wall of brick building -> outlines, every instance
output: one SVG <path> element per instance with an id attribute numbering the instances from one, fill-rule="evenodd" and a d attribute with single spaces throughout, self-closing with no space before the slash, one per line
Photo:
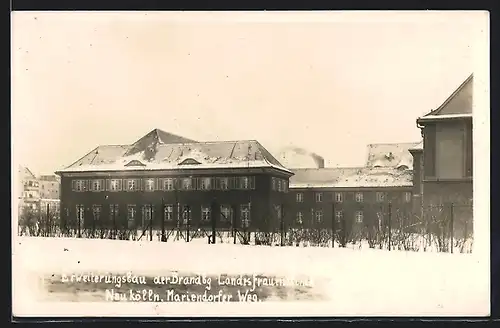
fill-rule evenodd
<path id="1" fill-rule="evenodd" d="M 164 205 L 173 205 L 178 203 L 182 206 L 189 205 L 191 212 L 191 227 L 211 227 L 211 222 L 201 222 L 201 206 L 211 206 L 214 202 L 218 205 L 213 210 L 212 214 L 216 219 L 218 228 L 229 227 L 230 225 L 220 221 L 220 205 L 230 205 L 233 209 L 235 222 L 239 222 L 240 205 L 251 203 L 251 229 L 264 229 L 271 224 L 273 205 L 283 203 L 285 192 L 271 192 L 271 175 L 288 181 L 288 177 L 282 174 L 260 173 L 252 173 L 244 172 L 240 174 L 220 175 L 226 177 L 255 176 L 255 190 L 190 190 L 164 191 L 160 190 L 154 191 L 106 191 L 94 192 L 90 191 L 76 192 L 72 190 L 72 180 L 79 177 L 63 177 L 61 184 L 61 210 L 63 218 L 67 221 L 76 219 L 76 205 L 80 204 L 85 206 L 86 211 L 85 216 L 92 219 L 92 205 L 102 205 L 101 217 L 108 219 L 111 217 L 110 204 L 119 204 L 119 215 L 115 219 L 118 225 L 127 226 L 127 205 L 131 204 L 135 205 L 137 210 L 136 219 L 136 224 L 140 225 L 142 218 L 141 209 L 143 205 L 152 205 L 155 210 L 154 221 L 160 222 L 162 215 L 162 200 Z M 106 179 L 147 178 L 144 176 L 125 176 L 121 175 L 105 177 Z M 174 206 L 174 222 L 166 222 L 167 227 L 176 224 L 177 212 L 177 206 Z M 218 177 L 214 174 L 206 175 L 201 174 L 195 175 L 189 174 L 192 178 L 211 177 Z M 93 177 L 85 177 L 85 179 L 92 179 Z M 104 177 L 94 177 L 100 180 Z"/>

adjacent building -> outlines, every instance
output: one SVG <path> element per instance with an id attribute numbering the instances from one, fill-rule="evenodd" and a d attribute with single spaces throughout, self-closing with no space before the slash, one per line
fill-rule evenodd
<path id="1" fill-rule="evenodd" d="M 18 191 L 19 207 L 21 211 L 27 208 L 33 209 L 33 210 L 37 208 L 37 205 L 40 198 L 39 187 L 39 182 L 35 175 L 26 167 L 18 166 L 18 179 L 20 180 L 18 183 Z"/>
<path id="2" fill-rule="evenodd" d="M 473 75 L 470 75 L 438 108 L 417 119 L 417 126 L 422 130 L 423 142 L 419 148 L 412 151 L 416 163 L 418 167 L 414 168 L 415 172 L 415 192 L 421 194 L 423 206 L 425 207 L 442 204 L 471 204 L 473 196 L 473 153 L 472 112 L 473 90 Z"/>
<path id="3" fill-rule="evenodd" d="M 365 167 L 313 168 L 293 169 L 294 174 L 290 180 L 289 201 L 286 208 L 291 213 L 288 218 L 292 227 L 311 229 L 327 229 L 333 231 L 344 230 L 346 235 L 352 235 L 358 232 L 366 231 L 367 227 L 381 227 L 388 224 L 388 220 L 393 220 L 392 226 L 410 220 L 413 206 L 412 190 L 413 190 L 412 176 L 413 160 L 408 148 L 418 143 L 406 144 L 372 144 L 368 146 L 368 159 Z"/>
<path id="4" fill-rule="evenodd" d="M 85 230 L 107 227 L 122 230 L 148 230 L 148 228 L 173 230 L 183 228 L 191 238 L 206 234 L 212 230 L 267 231 L 279 228 L 279 219 L 282 215 L 290 177 L 294 174 L 282 165 L 256 140 L 198 142 L 155 129 L 131 145 L 105 145 L 99 146 L 63 170 L 56 172 L 61 178 L 61 216 L 63 228 Z"/>

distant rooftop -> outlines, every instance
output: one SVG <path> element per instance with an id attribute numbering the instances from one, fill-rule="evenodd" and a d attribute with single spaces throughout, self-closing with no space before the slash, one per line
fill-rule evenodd
<path id="1" fill-rule="evenodd" d="M 412 172 L 409 170 L 399 170 L 395 168 L 386 168 L 354 167 L 345 168 L 339 167 L 336 168 L 300 169 L 291 170 L 294 174 L 290 179 L 290 188 L 367 188 L 390 187 L 412 187 Z"/>
<path id="2" fill-rule="evenodd" d="M 391 143 L 369 144 L 368 147 L 368 157 L 366 165 L 368 167 L 379 167 L 402 168 L 406 167 L 410 170 L 413 166 L 413 157 L 409 151 L 409 149 L 417 146 L 420 142 L 413 142 L 411 143 Z"/>

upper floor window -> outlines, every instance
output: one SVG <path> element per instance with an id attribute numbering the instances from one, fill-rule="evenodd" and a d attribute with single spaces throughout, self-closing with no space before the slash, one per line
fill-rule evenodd
<path id="1" fill-rule="evenodd" d="M 283 190 L 282 185 L 282 181 L 281 179 L 277 179 L 277 188 L 278 192 L 282 192 Z"/>
<path id="2" fill-rule="evenodd" d="M 283 190 L 284 192 L 288 192 L 288 187 L 289 181 L 287 180 L 283 180 Z"/>
<path id="3" fill-rule="evenodd" d="M 228 190 L 229 188 L 229 178 L 225 177 L 218 177 L 220 178 L 216 178 L 217 189 L 222 190 Z"/>
<path id="4" fill-rule="evenodd" d="M 73 180 L 73 190 L 76 191 L 85 191 L 86 189 L 87 180 Z"/>
<path id="5" fill-rule="evenodd" d="M 176 181 L 172 178 L 167 178 L 163 179 L 163 190 L 168 191 L 174 190 L 174 181 Z"/>
<path id="6" fill-rule="evenodd" d="M 296 196 L 296 202 L 303 202 L 303 193 L 297 193 Z"/>
<path id="7" fill-rule="evenodd" d="M 316 202 L 322 202 L 323 196 L 322 198 L 323 194 L 321 192 L 317 192 L 315 195 Z"/>
<path id="8" fill-rule="evenodd" d="M 122 180 L 120 179 L 112 179 L 108 180 L 108 190 L 111 191 L 120 191 L 122 188 Z"/>
<path id="9" fill-rule="evenodd" d="M 384 202 L 385 200 L 385 193 L 383 192 L 377 192 L 376 194 L 376 198 L 377 202 Z"/>
<path id="10" fill-rule="evenodd" d="M 409 203 L 410 201 L 411 203 L 412 196 L 411 192 L 405 192 L 404 194 L 404 198 L 405 202 Z"/>
<path id="11" fill-rule="evenodd" d="M 207 177 L 204 177 L 199 179 L 199 189 L 202 190 L 210 190 L 211 188 L 211 178 Z"/>
<path id="12" fill-rule="evenodd" d="M 189 190 L 193 189 L 193 185 L 192 178 L 183 178 L 182 181 L 182 189 L 185 190 Z"/>
<path id="13" fill-rule="evenodd" d="M 277 189 L 276 183 L 277 185 L 277 179 L 274 177 L 272 177 L 271 180 L 271 188 L 273 191 Z"/>
<path id="14" fill-rule="evenodd" d="M 336 192 L 334 198 L 335 196 L 335 202 L 341 203 L 343 200 L 343 194 L 340 192 Z"/>
<path id="15" fill-rule="evenodd" d="M 136 191 L 140 189 L 140 180 L 138 179 L 127 179 L 126 181 L 127 191 Z"/>
<path id="16" fill-rule="evenodd" d="M 363 193 L 359 192 L 358 191 L 355 195 L 355 198 L 356 202 L 360 203 L 363 202 Z"/>
<path id="17" fill-rule="evenodd" d="M 151 178 L 145 180 L 145 185 L 144 187 L 145 191 L 154 191 L 155 189 L 155 179 Z"/>

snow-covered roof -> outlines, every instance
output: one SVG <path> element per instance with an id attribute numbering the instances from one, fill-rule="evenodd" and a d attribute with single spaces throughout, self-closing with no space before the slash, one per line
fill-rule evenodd
<path id="1" fill-rule="evenodd" d="M 299 169 L 293 170 L 294 175 L 290 179 L 290 188 L 365 188 L 388 187 L 412 187 L 412 172 L 408 170 L 399 170 L 395 168 L 350 167 L 352 168 L 334 168 L 312 169 Z"/>
<path id="2" fill-rule="evenodd" d="M 463 114 L 445 114 L 441 115 L 435 114 L 437 115 L 426 115 L 422 117 L 418 118 L 420 122 L 425 121 L 444 120 L 448 119 L 463 118 L 472 118 L 472 114 L 470 113 L 465 113 Z"/>
<path id="3" fill-rule="evenodd" d="M 36 179 L 36 177 L 27 167 L 19 166 L 18 169 L 19 174 L 19 178 L 22 180 Z"/>
<path id="4" fill-rule="evenodd" d="M 409 149 L 410 151 L 415 150 L 423 150 L 423 140 L 415 146 Z"/>
<path id="5" fill-rule="evenodd" d="M 130 146 L 100 146 L 63 170 L 58 171 L 58 173 L 71 172 L 84 172 L 158 170 L 199 169 L 232 168 L 253 168 L 272 167 L 283 171 L 290 172 L 265 149 L 259 142 L 254 140 L 244 141 L 227 141 L 180 143 L 160 143 L 156 138 L 152 138 L 149 144 L 145 142 L 137 142 Z"/>
<path id="6" fill-rule="evenodd" d="M 412 168 L 413 162 L 413 157 L 408 150 L 418 145 L 418 142 L 411 143 L 396 143 L 374 144 L 368 144 L 368 157 L 366 165 L 368 167 L 389 167 L 396 168 L 402 165 Z"/>

